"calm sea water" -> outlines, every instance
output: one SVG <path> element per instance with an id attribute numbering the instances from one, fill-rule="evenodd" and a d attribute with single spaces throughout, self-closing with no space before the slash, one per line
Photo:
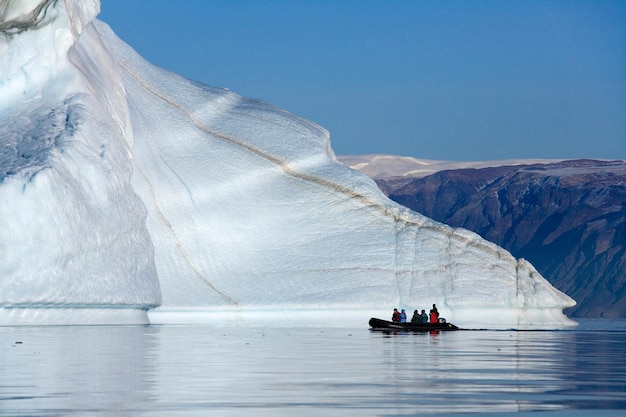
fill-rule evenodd
<path id="1" fill-rule="evenodd" d="M 586 320 L 574 331 L 464 331 L 433 334 L 387 334 L 369 331 L 366 324 L 361 328 L 338 328 L 259 326 L 220 327 L 208 326 L 66 327 L 0 327 L 0 416 L 345 416 L 388 416 L 457 415 L 472 413 L 479 415 L 578 416 L 626 416 L 626 321 Z"/>

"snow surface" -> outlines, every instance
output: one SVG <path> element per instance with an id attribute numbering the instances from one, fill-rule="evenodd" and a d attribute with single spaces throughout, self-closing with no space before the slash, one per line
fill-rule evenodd
<path id="1" fill-rule="evenodd" d="M 560 160 L 536 159 L 518 159 L 483 161 L 444 161 L 421 159 L 411 157 L 379 154 L 372 154 L 368 155 L 355 155 L 339 156 L 338 159 L 347 166 L 360 171 L 375 179 L 383 178 L 388 179 L 391 177 L 401 177 L 420 178 L 431 175 L 437 172 L 446 170 L 467 169 L 477 169 L 490 167 L 511 166 L 538 164 L 546 164 L 562 161 Z"/>
<path id="2" fill-rule="evenodd" d="M 471 232 L 438 223 L 387 200 L 370 178 L 337 162 L 326 129 L 269 104 L 241 97 L 226 89 L 205 86 L 152 66 L 116 37 L 107 25 L 94 19 L 100 7 L 98 1 L 43 1 L 41 10 L 33 15 L 22 3 L 0 0 L 0 144 L 0 313 L 0 324 L 70 323 L 75 316 L 77 323 L 145 322 L 146 310 L 151 323 L 276 320 L 343 320 L 363 324 L 371 315 L 388 315 L 393 307 L 423 309 L 435 302 L 448 320 L 462 326 L 555 327 L 574 324 L 561 311 L 575 302 L 551 286 L 527 261 L 514 259 L 509 253 Z"/>

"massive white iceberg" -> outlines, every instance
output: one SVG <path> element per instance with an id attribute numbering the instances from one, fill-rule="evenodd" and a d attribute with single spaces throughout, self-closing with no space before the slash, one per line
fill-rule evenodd
<path id="1" fill-rule="evenodd" d="M 327 320 L 364 325 L 371 315 L 389 315 L 393 307 L 426 309 L 435 302 L 448 320 L 462 326 L 560 326 L 572 323 L 561 311 L 575 302 L 552 287 L 530 264 L 465 230 L 447 227 L 389 201 L 369 178 L 336 162 L 326 129 L 269 104 L 241 97 L 229 90 L 203 86 L 151 65 L 115 36 L 107 25 L 95 19 L 100 7 L 97 0 L 68 0 L 22 1 L 0 0 L 0 324 L 84 323 L 160 323 L 229 320 Z"/>

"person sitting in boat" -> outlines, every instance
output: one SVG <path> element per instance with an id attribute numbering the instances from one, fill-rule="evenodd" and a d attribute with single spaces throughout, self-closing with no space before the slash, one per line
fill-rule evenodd
<path id="1" fill-rule="evenodd" d="M 400 314 L 397 309 L 398 308 L 394 308 L 394 310 L 392 316 L 392 322 L 396 322 L 396 323 L 400 321 Z"/>
<path id="2" fill-rule="evenodd" d="M 434 303 L 433 305 L 433 309 L 430 310 L 430 323 L 438 323 L 439 313 Z"/>
<path id="3" fill-rule="evenodd" d="M 426 310 L 422 309 L 420 317 L 420 323 L 424 324 L 428 323 L 428 316 L 425 311 Z"/>
<path id="4" fill-rule="evenodd" d="M 411 323 L 418 324 L 422 322 L 422 318 L 418 310 L 414 310 L 414 311 L 413 315 L 411 319 Z"/>
<path id="5" fill-rule="evenodd" d="M 400 323 L 406 323 L 407 319 L 407 315 L 406 314 L 405 309 L 402 309 L 400 315 Z"/>

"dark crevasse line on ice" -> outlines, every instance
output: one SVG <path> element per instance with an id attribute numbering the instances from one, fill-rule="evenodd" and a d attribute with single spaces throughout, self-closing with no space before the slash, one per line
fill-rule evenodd
<path id="1" fill-rule="evenodd" d="M 195 116 L 181 104 L 173 100 L 159 91 L 142 78 L 135 70 L 124 62 L 120 61 L 120 65 L 127 73 L 133 79 L 154 96 L 170 105 L 186 115 L 197 128 L 210 135 L 223 140 L 231 144 L 244 149 L 278 166 L 289 176 L 330 189 L 351 199 L 359 201 L 366 207 L 372 209 L 397 222 L 427 230 L 432 230 L 442 232 L 440 228 L 410 219 L 406 216 L 399 215 L 389 208 L 385 206 L 354 190 L 331 181 L 300 172 L 291 167 L 288 163 L 276 156 L 248 144 L 234 137 L 217 132 L 208 128 Z M 505 252 L 490 247 L 474 239 L 455 233 L 454 228 L 450 228 L 450 238 L 458 241 L 463 245 L 476 247 L 501 259 Z"/>
<path id="2" fill-rule="evenodd" d="M 172 235 L 175 244 L 178 251 L 185 260 L 197 278 L 210 288 L 228 303 L 236 306 L 240 304 L 237 301 L 214 286 L 199 270 L 195 265 L 191 257 L 188 253 L 183 244 L 179 238 L 167 216 L 160 210 L 154 190 L 146 174 L 137 166 L 138 170 L 144 178 L 147 183 L 150 184 L 149 188 L 153 203 L 158 215 L 162 222 Z"/>
<path id="3" fill-rule="evenodd" d="M 20 18 L 9 20 L 4 22 L 0 22 L 0 33 L 10 36 L 32 29 L 36 29 L 46 17 L 48 9 L 52 6 L 56 4 L 59 0 L 45 0 L 40 3 L 30 12 Z M 4 11 L 9 4 L 4 5 L 0 4 L 0 12 Z"/>

